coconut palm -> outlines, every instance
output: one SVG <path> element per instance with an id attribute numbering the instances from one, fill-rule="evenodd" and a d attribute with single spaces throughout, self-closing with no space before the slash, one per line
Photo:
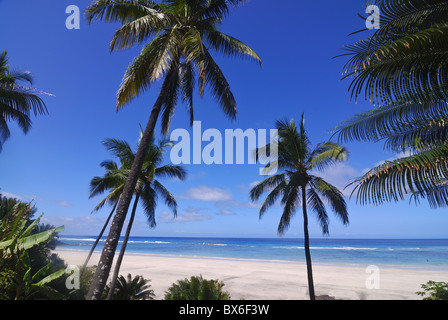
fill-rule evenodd
<path id="1" fill-rule="evenodd" d="M 35 115 L 44 115 L 48 113 L 45 103 L 38 95 L 47 93 L 37 91 L 21 84 L 23 82 L 32 85 L 33 81 L 32 75 L 28 72 L 11 71 L 8 64 L 7 51 L 5 50 L 0 55 L 0 152 L 4 143 L 10 136 L 10 131 L 8 125 L 8 121 L 15 121 L 25 134 L 29 131 L 32 125 L 31 116 L 31 112 Z"/>
<path id="2" fill-rule="evenodd" d="M 279 198 L 283 207 L 283 213 L 278 228 L 279 235 L 283 235 L 289 227 L 290 223 L 298 208 L 302 207 L 303 219 L 305 251 L 307 266 L 309 293 L 311 300 L 315 300 L 315 297 L 310 249 L 310 242 L 308 228 L 308 208 L 314 211 L 324 234 L 329 234 L 329 219 L 325 205 L 329 205 L 345 226 L 349 223 L 347 208 L 343 194 L 337 188 L 318 176 L 314 175 L 316 171 L 323 171 L 330 166 L 347 159 L 348 153 L 347 149 L 333 142 L 318 144 L 315 149 L 311 151 L 311 144 L 305 129 L 305 119 L 303 114 L 298 128 L 294 120 L 277 121 L 277 127 L 279 134 L 278 141 L 273 142 L 257 152 L 263 151 L 262 155 L 270 151 L 274 142 L 278 150 L 278 168 L 284 172 L 269 177 L 255 186 L 250 192 L 251 201 L 258 201 L 264 192 L 268 194 L 260 209 L 260 220 L 266 211 L 271 208 Z M 267 175 L 271 166 L 267 165 L 265 169 Z"/>
<path id="3" fill-rule="evenodd" d="M 374 109 L 357 115 L 343 122 L 335 130 L 341 141 L 357 140 L 377 142 L 384 141 L 386 150 L 397 153 L 405 152 L 407 156 L 393 161 L 389 161 L 375 168 L 355 181 L 358 201 L 363 204 L 368 203 L 381 204 L 385 202 L 402 200 L 406 195 L 411 194 L 417 199 L 428 198 L 432 207 L 448 206 L 447 180 L 448 164 L 448 107 L 447 101 L 448 75 L 448 1 L 436 0 L 431 2 L 420 0 L 376 0 L 381 12 L 381 26 L 372 36 L 353 45 L 346 46 L 347 54 L 350 58 L 345 66 L 347 74 L 346 78 L 353 77 L 350 87 L 351 94 L 356 100 L 364 91 L 365 99 L 380 106 Z"/>
<path id="4" fill-rule="evenodd" d="M 151 228 L 156 227 L 155 212 L 157 204 L 157 197 L 160 196 L 165 200 L 165 204 L 172 209 L 174 215 L 177 216 L 177 203 L 174 197 L 156 178 L 173 177 L 183 180 L 186 178 L 186 172 L 181 166 L 165 165 L 162 166 L 164 149 L 172 144 L 161 142 L 157 145 L 152 141 L 144 162 L 137 186 L 134 193 L 135 197 L 130 219 L 116 264 L 114 274 L 111 283 L 111 288 L 109 298 L 111 298 L 113 293 L 133 223 L 136 211 L 140 200 L 141 200 L 148 223 Z M 94 211 L 98 210 L 104 205 L 108 203 L 114 206 L 111 215 L 116 207 L 117 202 L 122 192 L 133 161 L 135 157 L 135 153 L 126 141 L 115 139 L 106 139 L 103 143 L 107 150 L 120 160 L 119 166 L 115 161 L 105 161 L 100 165 L 106 169 L 106 173 L 101 177 L 95 177 L 91 180 L 90 187 L 91 191 L 90 198 L 106 192 L 110 193 L 95 207 Z M 103 228 L 105 228 L 108 220 Z"/>
<path id="5" fill-rule="evenodd" d="M 89 299 L 99 299 L 112 264 L 113 256 L 130 203 L 149 142 L 154 132 L 155 126 L 160 114 L 161 116 L 163 133 L 169 132 L 169 125 L 180 97 L 187 106 L 192 124 L 194 118 L 193 103 L 194 90 L 197 82 L 200 96 L 204 95 L 206 84 L 226 115 L 232 119 L 236 118 L 237 108 L 234 96 L 222 71 L 211 55 L 212 50 L 222 54 L 250 58 L 261 64 L 261 59 L 249 46 L 234 38 L 219 31 L 218 27 L 229 13 L 231 7 L 243 2 L 243 0 L 165 0 L 158 4 L 153 1 L 138 0 L 98 0 L 86 9 L 86 13 L 89 24 L 93 19 L 122 23 L 121 27 L 116 31 L 110 44 L 110 51 L 129 48 L 135 45 L 144 45 L 141 52 L 128 67 L 117 95 L 117 110 L 121 108 L 154 85 L 157 80 L 163 81 L 159 95 L 153 107 L 138 151 L 119 202 L 112 227 L 109 232 L 108 240 L 100 259 L 99 266 L 92 282 L 92 286 L 88 296 Z"/>

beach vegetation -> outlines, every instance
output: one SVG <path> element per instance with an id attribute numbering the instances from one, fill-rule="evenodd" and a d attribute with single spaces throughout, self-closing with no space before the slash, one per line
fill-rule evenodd
<path id="1" fill-rule="evenodd" d="M 385 150 L 399 155 L 397 159 L 383 162 L 354 181 L 354 193 L 359 204 L 369 204 L 380 205 L 384 203 L 403 200 L 407 195 L 418 204 L 421 199 L 427 200 L 432 208 L 446 207 L 448 203 L 448 106 L 447 102 L 448 68 L 448 0 L 426 1 L 376 0 L 381 15 L 381 23 L 379 29 L 371 36 L 345 48 L 345 53 L 340 55 L 349 58 L 344 68 L 345 74 L 344 79 L 351 79 L 349 90 L 354 101 L 363 98 L 376 107 L 368 111 L 358 114 L 343 122 L 333 130 L 342 142 L 352 141 L 383 142 Z"/>
<path id="2" fill-rule="evenodd" d="M 139 45 L 143 45 L 142 51 L 132 62 L 126 71 L 117 94 L 116 109 L 120 109 L 152 87 L 158 80 L 162 81 L 160 92 L 154 104 L 139 147 L 120 198 L 106 244 L 101 256 L 98 268 L 89 293 L 89 299 L 99 299 L 111 269 L 114 255 L 120 235 L 138 180 L 150 142 L 153 136 L 157 120 L 161 117 L 162 133 L 167 134 L 179 99 L 186 104 L 192 126 L 194 119 L 193 97 L 196 88 L 202 98 L 207 86 L 226 115 L 231 119 L 236 119 L 237 104 L 228 82 L 221 69 L 212 56 L 212 51 L 226 55 L 247 58 L 255 61 L 261 66 L 261 60 L 257 53 L 243 42 L 220 31 L 219 27 L 232 8 L 244 0 L 220 0 L 212 1 L 204 0 L 194 1 L 180 0 L 162 1 L 158 4 L 153 1 L 97 0 L 85 10 L 89 24 L 95 19 L 122 25 L 115 33 L 110 44 L 110 51 L 126 49 Z"/>
<path id="3" fill-rule="evenodd" d="M 71 300 L 85 300 L 94 274 L 96 269 L 96 266 L 91 266 L 84 268 L 84 269 L 82 273 L 80 271 L 79 284 L 79 288 L 76 289 L 71 291 L 68 298 Z M 78 267 L 81 269 L 81 266 Z"/>
<path id="4" fill-rule="evenodd" d="M 188 279 L 180 280 L 173 284 L 168 289 L 165 295 L 164 299 L 167 300 L 230 300 L 230 293 L 223 291 L 224 283 L 218 280 L 209 280 L 205 279 L 201 276 L 193 276 Z"/>
<path id="5" fill-rule="evenodd" d="M 315 300 L 315 296 L 310 249 L 310 241 L 308 229 L 308 212 L 309 208 L 314 213 L 321 227 L 323 234 L 329 235 L 329 218 L 326 207 L 329 206 L 345 226 L 349 221 L 346 201 L 341 191 L 336 187 L 324 180 L 318 173 L 347 159 L 349 152 L 345 147 L 333 142 L 320 143 L 313 149 L 305 128 L 305 117 L 303 113 L 300 122 L 297 126 L 295 120 L 281 120 L 276 122 L 278 133 L 278 140 L 256 150 L 256 154 L 268 154 L 272 143 L 275 143 L 278 151 L 278 157 L 276 165 L 279 169 L 280 173 L 270 176 L 252 188 L 250 194 L 252 201 L 258 201 L 264 193 L 269 193 L 261 206 L 259 214 L 261 220 L 268 209 L 280 200 L 283 207 L 283 211 L 278 228 L 278 235 L 284 235 L 298 208 L 302 208 L 303 218 L 303 226 L 308 278 L 309 295 L 311 300 Z M 269 163 L 266 167 L 266 176 L 272 167 Z"/>
<path id="6" fill-rule="evenodd" d="M 144 279 L 145 277 L 138 275 L 133 278 L 131 274 L 127 274 L 126 278 L 122 275 L 119 276 L 113 293 L 111 296 L 111 300 L 154 300 L 155 296 L 154 291 L 151 289 L 150 280 Z M 107 296 L 109 297 L 110 287 L 106 287 Z"/>
<path id="7" fill-rule="evenodd" d="M 0 196 L 0 253 L 1 257 L 0 266 L 0 299 L 11 300 L 50 299 L 63 299 L 67 293 L 59 279 L 65 274 L 64 262 L 51 252 L 55 245 L 55 237 L 65 228 L 61 227 L 56 228 L 39 224 L 41 216 L 36 219 L 32 218 L 37 209 L 30 203 L 23 203 L 17 200 Z"/>
<path id="8" fill-rule="evenodd" d="M 49 113 L 43 100 L 39 95 L 48 95 L 50 94 L 35 89 L 28 86 L 33 84 L 33 77 L 29 71 L 22 72 L 10 69 L 8 62 L 7 51 L 5 50 L 0 55 L 0 153 L 6 140 L 10 137 L 11 133 L 7 123 L 11 121 L 16 122 L 19 128 L 27 135 L 32 126 L 31 115 L 45 115 Z"/>
<path id="9" fill-rule="evenodd" d="M 185 170 L 182 166 L 172 165 L 163 165 L 164 155 L 166 148 L 171 147 L 172 143 L 162 140 L 158 144 L 152 139 L 145 157 L 144 161 L 134 193 L 134 203 L 128 225 L 115 266 L 114 272 L 111 283 L 111 292 L 108 298 L 112 299 L 112 293 L 118 278 L 119 272 L 137 209 L 140 202 L 143 206 L 143 210 L 150 228 L 155 228 L 156 224 L 155 213 L 157 205 L 157 200 L 159 196 L 172 211 L 174 216 L 177 217 L 177 201 L 164 185 L 158 180 L 161 178 L 174 178 L 185 181 L 187 174 Z M 127 179 L 136 155 L 129 143 L 125 141 L 117 139 L 109 138 L 102 143 L 108 151 L 112 153 L 114 157 L 118 159 L 119 163 L 112 160 L 102 162 L 101 165 L 106 171 L 102 177 L 94 177 L 90 183 L 90 198 L 95 197 L 108 191 L 107 196 L 94 208 L 94 212 L 98 210 L 106 204 L 111 204 L 114 210 L 122 193 Z M 85 267 L 98 241 L 101 237 L 103 233 L 100 233 L 83 267 Z M 113 213 L 113 209 L 103 228 L 104 230 Z M 144 132 L 140 131 L 140 138 Z"/>
<path id="10" fill-rule="evenodd" d="M 444 282 L 441 282 L 429 281 L 425 284 L 422 284 L 421 287 L 424 290 L 420 292 L 415 293 L 418 295 L 424 297 L 423 300 L 448 300 L 448 283 Z"/>

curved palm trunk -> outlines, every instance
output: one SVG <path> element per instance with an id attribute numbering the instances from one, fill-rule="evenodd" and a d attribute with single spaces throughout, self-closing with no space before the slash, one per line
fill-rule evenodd
<path id="1" fill-rule="evenodd" d="M 312 264 L 310 250 L 310 245 L 308 227 L 307 205 L 306 204 L 306 192 L 305 187 L 302 187 L 302 201 L 303 209 L 304 225 L 305 251 L 307 267 L 308 283 L 309 290 L 310 300 L 315 300 L 314 284 L 313 277 L 312 268 Z"/>
<path id="2" fill-rule="evenodd" d="M 145 156 L 148 151 L 159 114 L 161 110 L 163 97 L 160 94 L 153 108 L 148 122 L 140 142 L 138 150 L 123 191 L 119 201 L 116 213 L 114 218 L 95 274 L 92 281 L 87 297 L 88 300 L 98 300 L 100 299 L 110 273 L 115 253 L 123 226 L 137 183 L 140 172 L 144 162 Z"/>
<path id="3" fill-rule="evenodd" d="M 81 276 L 83 274 L 92 255 L 99 241 L 103 235 L 106 228 L 118 204 L 118 202 L 117 200 L 101 231 L 91 249 L 89 253 L 80 272 Z"/>
<path id="4" fill-rule="evenodd" d="M 119 255 L 117 259 L 114 272 L 113 277 L 111 281 L 110 289 L 107 298 L 107 300 L 111 300 L 114 292 L 121 265 L 129 238 L 133 223 L 138 203 L 140 195 L 138 194 L 137 193 L 135 200 L 133 208 L 130 219 L 122 245 L 120 251 Z"/>

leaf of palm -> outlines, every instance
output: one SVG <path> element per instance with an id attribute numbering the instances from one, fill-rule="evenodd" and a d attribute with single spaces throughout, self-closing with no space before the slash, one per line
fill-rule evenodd
<path id="1" fill-rule="evenodd" d="M 317 219 L 321 227 L 322 231 L 324 235 L 328 235 L 329 233 L 329 218 L 324 204 L 317 193 L 314 189 L 315 188 L 308 188 L 307 193 L 307 203 L 316 214 Z"/>
<path id="2" fill-rule="evenodd" d="M 336 143 L 328 142 L 323 144 L 319 144 L 316 149 L 311 152 L 308 161 L 309 169 L 316 169 L 321 171 L 339 162 L 346 161 L 349 153 L 347 149 L 343 147 Z"/>
<path id="3" fill-rule="evenodd" d="M 122 108 L 126 104 L 136 97 L 140 95 L 144 90 L 149 89 L 152 84 L 166 73 L 173 68 L 172 62 L 174 57 L 178 56 L 176 47 L 179 40 L 175 31 L 173 32 L 165 33 L 157 37 L 143 48 L 142 52 L 133 61 L 126 71 L 121 85 L 117 95 L 117 110 Z"/>
<path id="4" fill-rule="evenodd" d="M 155 209 L 157 205 L 157 195 L 155 191 L 151 186 L 150 184 L 144 184 L 142 189 L 141 192 L 141 199 L 144 212 L 144 213 L 147 218 L 148 223 L 151 229 L 156 227 L 155 213 Z"/>
<path id="5" fill-rule="evenodd" d="M 391 43 L 384 44 L 374 49 L 366 45 L 367 41 L 363 40 L 364 46 L 351 46 L 349 50 L 353 51 L 356 56 L 349 61 L 349 73 L 345 78 L 351 76 L 355 77 L 351 84 L 349 89 L 352 93 L 352 97 L 357 98 L 365 87 L 365 98 L 374 103 L 389 104 L 405 96 L 410 97 L 415 101 L 429 101 L 435 97 L 439 99 L 446 99 L 446 85 L 448 78 L 446 72 L 448 53 L 448 27 L 446 25 L 433 27 L 417 33 L 405 36 Z"/>
<path id="6" fill-rule="evenodd" d="M 177 217 L 177 202 L 174 196 L 160 183 L 156 180 L 154 180 L 153 185 L 154 191 L 159 195 L 161 195 L 165 202 L 165 203 L 173 212 L 174 217 Z"/>
<path id="7" fill-rule="evenodd" d="M 252 201 L 258 201 L 260 197 L 263 193 L 268 192 L 271 190 L 276 187 L 284 181 L 286 177 L 286 173 L 281 173 L 267 178 L 263 181 L 259 183 L 251 189 L 250 193 L 250 197 Z"/>
<path id="8" fill-rule="evenodd" d="M 336 215 L 342 222 L 346 226 L 349 222 L 347 206 L 344 196 L 340 190 L 336 187 L 319 177 L 312 176 L 310 180 L 310 184 L 311 188 L 321 196 L 324 200 L 332 209 Z"/>
<path id="9" fill-rule="evenodd" d="M 373 169 L 353 183 L 357 186 L 353 192 L 357 194 L 357 201 L 363 204 L 372 203 L 376 205 L 386 202 L 402 200 L 408 194 L 428 194 L 434 191 L 436 186 L 440 184 L 441 180 L 448 176 L 448 145 L 445 144 L 436 148 L 393 161 L 389 161 Z"/>
<path id="10" fill-rule="evenodd" d="M 337 126 L 333 131 L 339 135 L 339 140 L 345 141 L 356 140 L 372 141 L 376 142 L 393 134 L 398 126 L 395 124 L 401 124 L 416 121 L 425 121 L 431 118 L 436 118 L 448 114 L 448 105 L 444 102 L 422 103 L 424 104 L 409 102 L 399 102 L 373 109 L 354 116 Z"/>
<path id="11" fill-rule="evenodd" d="M 290 226 L 290 222 L 296 211 L 298 202 L 301 198 L 299 189 L 301 188 L 295 179 L 291 178 L 289 182 L 285 187 L 283 194 L 282 202 L 284 209 L 279 223 L 278 230 L 278 234 L 283 235 Z"/>
<path id="12" fill-rule="evenodd" d="M 381 14 L 381 28 L 375 33 L 374 37 L 380 39 L 385 39 L 389 38 L 391 34 L 404 34 L 412 32 L 412 34 L 416 30 L 423 30 L 433 25 L 444 23 L 448 20 L 448 1 L 444 0 L 435 0 L 431 1 L 417 0 L 404 1 L 398 0 L 377 0 L 376 3 L 380 6 Z"/>
<path id="13" fill-rule="evenodd" d="M 395 152 L 404 152 L 408 150 L 411 150 L 415 152 L 430 150 L 446 143 L 447 143 L 448 129 L 448 116 L 443 117 L 435 117 L 417 121 L 402 123 L 397 122 L 392 125 L 392 133 L 385 139 L 385 149 Z"/>
<path id="14" fill-rule="evenodd" d="M 139 18 L 149 15 L 154 15 L 160 7 L 154 1 L 134 0 L 97 0 L 88 7 L 85 12 L 88 23 L 90 24 L 93 19 L 103 20 L 106 22 L 119 22 L 123 24 L 131 22 Z"/>
<path id="15" fill-rule="evenodd" d="M 134 153 L 128 142 L 119 139 L 111 138 L 106 138 L 103 142 L 104 147 L 116 157 L 120 159 L 120 161 L 125 168 L 130 169 L 135 157 Z"/>
<path id="16" fill-rule="evenodd" d="M 258 54 L 254 50 L 244 43 L 237 39 L 216 30 L 206 30 L 206 37 L 208 41 L 211 45 L 217 52 L 221 52 L 226 55 L 233 55 L 239 57 L 246 57 L 257 61 L 262 68 L 262 61 Z"/>
<path id="17" fill-rule="evenodd" d="M 213 96 L 216 98 L 225 114 L 233 120 L 236 119 L 237 111 L 237 107 L 235 98 L 230 88 L 230 86 L 220 68 L 216 63 L 206 48 L 204 48 L 204 53 L 199 61 L 194 61 L 197 63 L 204 63 L 205 81 L 210 86 Z"/>
<path id="18" fill-rule="evenodd" d="M 182 181 L 186 179 L 187 173 L 185 169 L 181 166 L 173 165 L 164 165 L 166 166 L 156 168 L 155 173 L 156 177 L 165 177 L 176 178 L 182 180 Z"/>

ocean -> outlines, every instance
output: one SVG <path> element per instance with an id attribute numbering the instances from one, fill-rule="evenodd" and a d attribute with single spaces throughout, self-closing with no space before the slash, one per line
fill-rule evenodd
<path id="1" fill-rule="evenodd" d="M 312 263 L 361 265 L 424 267 L 430 267 L 448 269 L 448 239 L 399 240 L 373 239 L 310 239 Z M 274 238 L 270 239 L 236 238 L 176 238 L 130 237 L 127 247 L 127 253 L 219 258 L 304 262 L 305 258 L 303 239 Z M 60 236 L 58 249 L 69 250 L 90 250 L 96 238 L 95 236 Z M 102 250 L 105 241 L 103 237 L 97 246 L 96 251 Z M 121 240 L 117 252 L 120 248 L 122 241 Z"/>

